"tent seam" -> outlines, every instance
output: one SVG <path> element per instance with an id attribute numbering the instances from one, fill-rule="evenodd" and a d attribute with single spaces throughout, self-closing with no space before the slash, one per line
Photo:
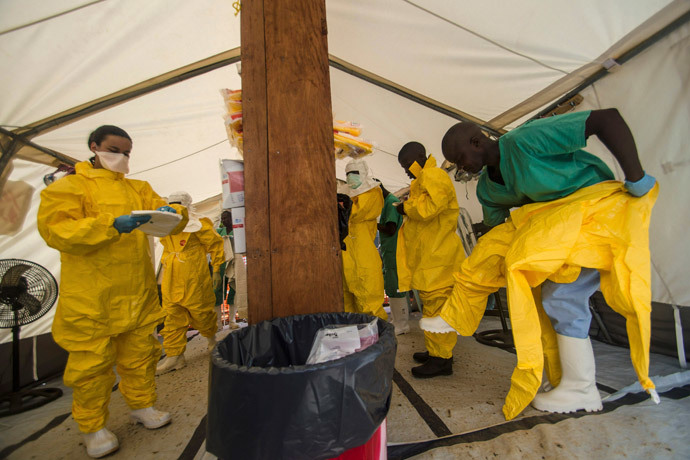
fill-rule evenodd
<path id="1" fill-rule="evenodd" d="M 99 3 L 106 1 L 104 0 L 96 0 L 89 3 L 61 12 L 21 25 L 2 31 L 0 31 L 0 36 L 7 34 L 26 28 L 54 19 L 61 16 L 69 14 L 76 11 L 93 5 Z"/>
<path id="2" fill-rule="evenodd" d="M 508 52 L 526 59 L 546 68 L 567 75 L 570 74 L 563 70 L 548 65 L 536 59 L 512 49 L 495 41 L 472 30 L 439 15 L 429 10 L 414 3 L 410 0 L 403 0 L 404 2 L 429 14 L 443 21 L 477 37 Z"/>

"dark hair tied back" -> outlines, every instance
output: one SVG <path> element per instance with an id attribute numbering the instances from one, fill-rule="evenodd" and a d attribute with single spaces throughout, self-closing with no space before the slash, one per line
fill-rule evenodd
<path id="1" fill-rule="evenodd" d="M 98 128 L 92 132 L 89 136 L 87 144 L 90 149 L 90 147 L 92 142 L 94 142 L 98 145 L 100 145 L 104 138 L 109 135 L 113 135 L 126 138 L 132 141 L 131 137 L 123 129 L 113 125 L 103 125 Z"/>

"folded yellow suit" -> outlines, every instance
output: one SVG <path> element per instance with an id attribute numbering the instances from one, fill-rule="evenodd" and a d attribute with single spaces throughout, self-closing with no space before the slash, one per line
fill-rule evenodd
<path id="1" fill-rule="evenodd" d="M 561 283 L 573 282 L 577 277 L 582 266 L 600 271 L 601 290 L 608 304 L 617 312 L 625 317 L 632 362 L 642 387 L 646 390 L 653 389 L 655 384 L 648 378 L 651 300 L 649 238 L 648 233 L 652 209 L 658 194 L 658 184 L 645 196 L 637 198 L 627 194 L 621 182 L 607 181 L 580 190 L 556 201 L 527 204 L 512 212 L 509 220 L 482 236 L 471 254 L 454 275 L 455 283 L 452 294 L 439 315 L 461 335 L 469 336 L 475 332 L 484 313 L 488 295 L 507 285 L 511 323 L 517 355 L 517 363 L 503 410 L 506 419 L 513 419 L 532 401 L 541 383 L 543 369 L 554 386 L 560 381 L 561 372 L 555 333 L 541 305 L 538 286 L 547 279 Z"/>

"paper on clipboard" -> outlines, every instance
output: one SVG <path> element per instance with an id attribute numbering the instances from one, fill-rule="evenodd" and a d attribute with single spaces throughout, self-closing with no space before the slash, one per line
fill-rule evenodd
<path id="1" fill-rule="evenodd" d="M 172 230 L 177 226 L 182 218 L 180 214 L 162 211 L 148 210 L 139 210 L 137 211 L 132 211 L 130 215 L 133 216 L 150 215 L 152 219 L 136 228 L 136 229 L 153 236 L 162 237 L 169 235 Z"/>

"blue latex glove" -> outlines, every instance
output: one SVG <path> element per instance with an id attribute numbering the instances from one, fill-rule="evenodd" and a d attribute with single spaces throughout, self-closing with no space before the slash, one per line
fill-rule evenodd
<path id="1" fill-rule="evenodd" d="M 656 179 L 652 176 L 645 173 L 643 177 L 639 180 L 635 182 L 625 181 L 624 186 L 629 194 L 636 197 L 640 197 L 645 195 L 652 189 L 656 182 Z"/>
<path id="2" fill-rule="evenodd" d="M 119 233 L 129 233 L 138 227 L 142 224 L 147 222 L 151 219 L 151 215 L 141 215 L 137 216 L 123 215 L 115 218 L 113 225 Z"/>
<path id="3" fill-rule="evenodd" d="M 169 212 L 174 213 L 176 214 L 177 212 L 175 209 L 170 206 L 165 205 L 167 206 L 162 206 L 157 209 L 157 211 Z"/>

